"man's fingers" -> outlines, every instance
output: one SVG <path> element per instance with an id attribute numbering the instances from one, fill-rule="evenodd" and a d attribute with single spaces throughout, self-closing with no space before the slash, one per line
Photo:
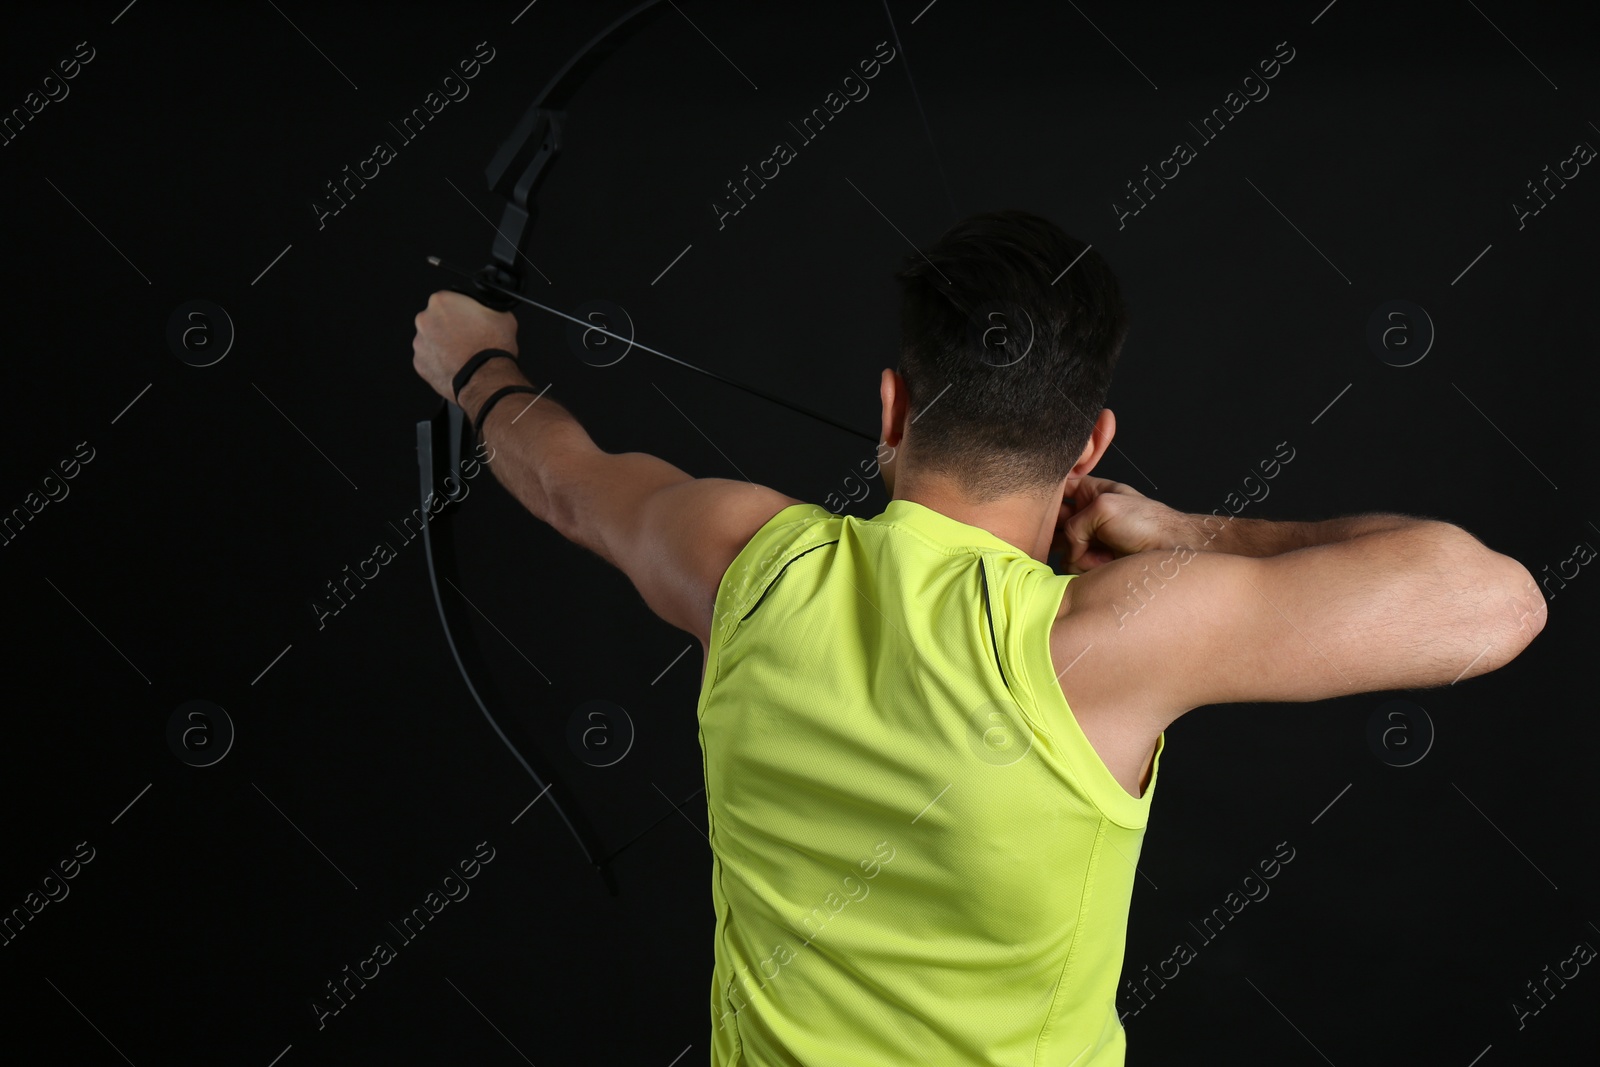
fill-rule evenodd
<path id="1" fill-rule="evenodd" d="M 1144 495 L 1127 484 L 1108 479 L 1092 476 L 1084 476 L 1079 486 L 1089 488 L 1091 497 L 1096 497 L 1103 494 L 1110 493 L 1139 497 Z"/>
<path id="2" fill-rule="evenodd" d="M 1110 483 L 1103 479 L 1090 476 L 1085 476 L 1080 482 L 1069 499 L 1073 502 L 1076 511 L 1081 511 L 1089 505 L 1102 494 L 1109 490 Z"/>
<path id="3" fill-rule="evenodd" d="M 1089 552 L 1097 530 L 1108 519 L 1108 512 L 1103 502 L 1099 498 L 1070 515 L 1062 525 L 1063 538 L 1068 560 L 1076 566 Z"/>

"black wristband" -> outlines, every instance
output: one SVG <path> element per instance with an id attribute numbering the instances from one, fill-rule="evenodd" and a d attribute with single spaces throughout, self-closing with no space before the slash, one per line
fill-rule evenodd
<path id="1" fill-rule="evenodd" d="M 473 356 L 461 367 L 452 380 L 453 394 L 458 401 L 462 390 L 470 378 L 484 363 L 493 358 L 504 357 L 515 361 L 517 357 L 513 353 L 499 349 L 490 348 L 479 352 Z"/>
<path id="2" fill-rule="evenodd" d="M 485 419 L 492 408 L 501 398 L 514 393 L 529 393 L 542 394 L 542 390 L 536 390 L 532 387 L 527 385 L 508 385 L 497 390 L 489 396 L 481 406 L 473 422 L 474 441 L 481 439 Z"/>

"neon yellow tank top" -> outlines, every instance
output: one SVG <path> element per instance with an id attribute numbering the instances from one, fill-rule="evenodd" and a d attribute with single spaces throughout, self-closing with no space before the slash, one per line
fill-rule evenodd
<path id="1" fill-rule="evenodd" d="M 736 558 L 719 585 L 698 714 L 713 855 L 715 962 L 712 989 L 712 1067 L 963 1065 L 1119 1067 L 1126 1039 L 1115 1007 L 1132 887 L 1164 742 L 1142 798 L 1130 796 L 1107 770 L 1068 710 L 1052 664 L 1048 637 L 1069 580 L 1000 538 L 909 500 L 894 500 L 871 521 L 839 516 L 808 503 L 786 507 L 764 525 Z"/>

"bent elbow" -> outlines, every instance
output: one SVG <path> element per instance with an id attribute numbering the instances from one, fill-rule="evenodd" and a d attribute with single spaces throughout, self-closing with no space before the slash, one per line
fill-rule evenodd
<path id="1" fill-rule="evenodd" d="M 1484 670 L 1495 670 L 1507 665 L 1524 651 L 1543 630 L 1548 616 L 1545 598 L 1531 574 L 1519 561 L 1507 556 L 1497 555 L 1498 572 L 1494 588 L 1496 624 L 1492 650 L 1486 658 L 1491 661 Z"/>
<path id="2" fill-rule="evenodd" d="M 1460 535 L 1447 538 L 1435 565 L 1443 569 L 1435 574 L 1449 574 L 1451 583 L 1459 594 L 1450 610 L 1454 621 L 1445 625 L 1455 635 L 1456 653 L 1472 662 L 1455 680 L 1479 676 L 1502 668 L 1520 655 L 1543 629 L 1547 619 L 1545 597 L 1527 568 L 1513 557 L 1491 550 L 1470 534 L 1460 530 Z"/>
<path id="3" fill-rule="evenodd" d="M 1548 617 L 1547 602 L 1542 590 L 1526 567 L 1512 557 L 1505 557 L 1509 574 L 1507 587 L 1504 594 L 1507 613 L 1514 630 L 1509 639 L 1519 653 L 1543 631 Z"/>

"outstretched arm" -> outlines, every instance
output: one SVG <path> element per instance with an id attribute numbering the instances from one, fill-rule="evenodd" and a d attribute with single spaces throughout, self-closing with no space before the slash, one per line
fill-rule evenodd
<path id="1" fill-rule="evenodd" d="M 697 479 L 657 456 L 636 452 L 613 454 L 602 451 L 570 412 L 546 394 L 510 394 L 492 409 L 482 429 L 495 476 L 533 515 L 624 572 L 656 615 L 708 645 L 716 593 L 726 569 L 755 532 L 782 508 L 803 502 L 755 483 L 716 478 Z M 516 353 L 516 319 L 509 313 L 491 311 L 462 294 L 446 291 L 433 294 L 427 310 L 418 315 L 413 365 L 441 396 L 451 400 L 451 378 L 474 353 L 493 347 Z M 508 359 L 486 362 L 464 386 L 459 404 L 474 419 L 486 399 L 504 385 L 529 384 L 520 367 Z"/>
<path id="2" fill-rule="evenodd" d="M 1525 649 L 1546 625 L 1545 604 L 1532 577 L 1518 560 L 1491 550 L 1461 527 L 1437 520 L 1379 513 L 1317 523 L 1229 522 L 1207 531 L 1203 516 L 1183 515 L 1121 483 L 1085 477 L 1059 537 L 1070 570 L 1081 575 L 1067 586 L 1052 642 L 1053 654 L 1070 658 L 1092 645 L 1099 670 L 1065 681 L 1075 706 L 1113 707 L 1137 720 L 1150 739 L 1178 717 L 1201 705 L 1243 702 L 1307 702 L 1364 692 L 1449 685 L 1505 666 Z"/>

